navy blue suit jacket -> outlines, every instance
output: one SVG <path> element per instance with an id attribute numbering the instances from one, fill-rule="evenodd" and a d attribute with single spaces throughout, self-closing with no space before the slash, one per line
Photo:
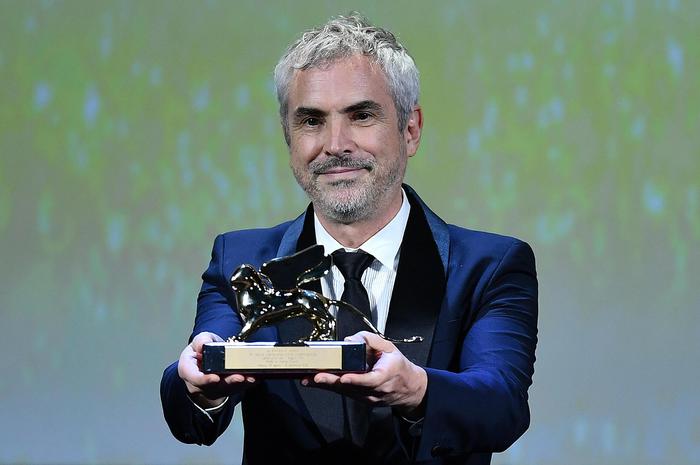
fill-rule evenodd
<path id="1" fill-rule="evenodd" d="M 506 450 L 529 426 L 528 389 L 532 379 L 537 337 L 537 284 L 533 252 L 526 243 L 513 238 L 469 230 L 444 223 L 418 197 L 410 187 L 404 186 L 412 204 L 411 217 L 421 219 L 425 235 L 407 237 L 413 225 L 411 218 L 402 243 L 400 262 L 386 330 L 388 336 L 403 337 L 419 333 L 427 339 L 419 351 L 407 345 L 399 347 L 408 357 L 425 368 L 428 378 L 423 424 L 409 429 L 395 416 L 395 429 L 385 432 L 381 440 L 397 444 L 393 455 L 381 463 L 408 463 L 412 461 L 434 463 L 489 464 L 492 452 Z M 299 386 L 297 381 L 266 380 L 237 399 L 229 399 L 228 406 L 211 421 L 191 404 L 175 363 L 166 368 L 161 384 L 161 396 L 166 420 L 174 436 L 185 443 L 211 444 L 225 430 L 231 419 L 235 405 L 242 401 L 245 434 L 244 463 L 365 463 L 373 461 L 344 448 L 336 417 L 323 410 L 336 394 Z M 225 338 L 238 333 L 241 323 L 235 311 L 235 298 L 228 281 L 235 268 L 245 262 L 257 267 L 275 257 L 290 255 L 302 247 L 301 233 L 311 225 L 309 211 L 295 220 L 272 228 L 230 232 L 216 237 L 209 267 L 204 274 L 192 336 L 206 330 Z M 278 328 L 270 327 L 256 332 L 255 340 L 278 340 Z"/>

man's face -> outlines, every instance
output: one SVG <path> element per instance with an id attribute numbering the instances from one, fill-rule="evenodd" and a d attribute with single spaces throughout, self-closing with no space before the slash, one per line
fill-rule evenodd
<path id="1" fill-rule="evenodd" d="M 326 66 L 295 72 L 289 89 L 287 118 L 289 129 L 290 166 L 297 180 L 309 196 L 318 213 L 334 221 L 348 224 L 380 214 L 400 197 L 400 187 L 406 168 L 407 158 L 415 153 L 418 144 L 408 144 L 406 131 L 399 132 L 396 108 L 387 87 L 383 71 L 363 56 L 357 55 L 330 63 Z"/>

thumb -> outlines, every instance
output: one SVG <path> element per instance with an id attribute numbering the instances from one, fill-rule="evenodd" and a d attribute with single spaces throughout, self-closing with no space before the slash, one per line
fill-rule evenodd
<path id="1" fill-rule="evenodd" d="M 201 353 L 204 344 L 212 342 L 223 342 L 223 339 L 214 333 L 208 332 L 201 332 L 195 336 L 191 343 L 193 350 L 197 353 Z"/>
<path id="2" fill-rule="evenodd" d="M 374 333 L 367 331 L 362 331 L 351 337 L 356 337 L 359 339 L 352 339 L 361 342 L 363 339 L 366 344 L 368 349 L 371 349 L 375 351 L 388 352 L 392 352 L 397 349 L 394 344 L 378 335 Z"/>

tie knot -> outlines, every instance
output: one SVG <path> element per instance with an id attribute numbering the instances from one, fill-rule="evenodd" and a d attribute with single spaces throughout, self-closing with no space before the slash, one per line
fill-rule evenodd
<path id="1" fill-rule="evenodd" d="M 346 280 L 360 280 L 365 269 L 374 261 L 374 257 L 370 254 L 361 250 L 354 252 L 347 252 L 341 249 L 340 249 L 332 253 L 333 262 L 338 268 Z"/>

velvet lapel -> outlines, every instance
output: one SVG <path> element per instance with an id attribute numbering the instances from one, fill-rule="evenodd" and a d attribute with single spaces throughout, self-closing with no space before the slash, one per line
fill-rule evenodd
<path id="1" fill-rule="evenodd" d="M 288 342 L 297 340 L 309 334 L 311 330 L 311 324 L 307 321 L 300 318 L 297 318 L 277 324 L 279 340 L 283 342 Z M 316 243 L 314 225 L 313 207 L 309 205 L 304 216 L 303 226 L 296 242 L 294 249 L 284 254 L 287 255 L 306 249 Z M 316 280 L 301 287 L 320 293 L 322 292 L 320 281 Z"/>
<path id="2" fill-rule="evenodd" d="M 288 381 L 291 386 L 292 391 L 297 393 L 302 404 L 306 407 L 306 411 L 311 420 L 308 424 L 310 428 L 316 429 L 315 433 L 320 440 L 327 443 L 338 441 L 344 437 L 343 422 L 342 397 L 338 394 L 320 389 L 302 387 L 297 380 Z M 285 236 L 280 247 L 280 256 L 286 255 L 303 250 L 316 243 L 313 208 L 309 205 L 303 219 L 303 223 L 299 224 L 301 219 L 292 224 L 292 234 L 298 234 L 298 238 Z M 280 341 L 287 341 L 296 339 L 310 332 L 310 324 L 302 319 L 294 319 L 277 325 Z M 314 281 L 303 287 L 317 292 L 322 293 L 320 281 Z"/>
<path id="3" fill-rule="evenodd" d="M 445 273 L 439 252 L 422 206 L 411 190 L 406 189 L 411 209 L 400 251 L 400 259 L 392 295 L 385 332 L 388 337 L 397 338 L 405 338 L 415 335 L 423 336 L 423 342 L 410 344 L 396 344 L 400 351 L 413 362 L 420 366 L 425 366 L 428 360 L 435 326 L 445 291 Z"/>

